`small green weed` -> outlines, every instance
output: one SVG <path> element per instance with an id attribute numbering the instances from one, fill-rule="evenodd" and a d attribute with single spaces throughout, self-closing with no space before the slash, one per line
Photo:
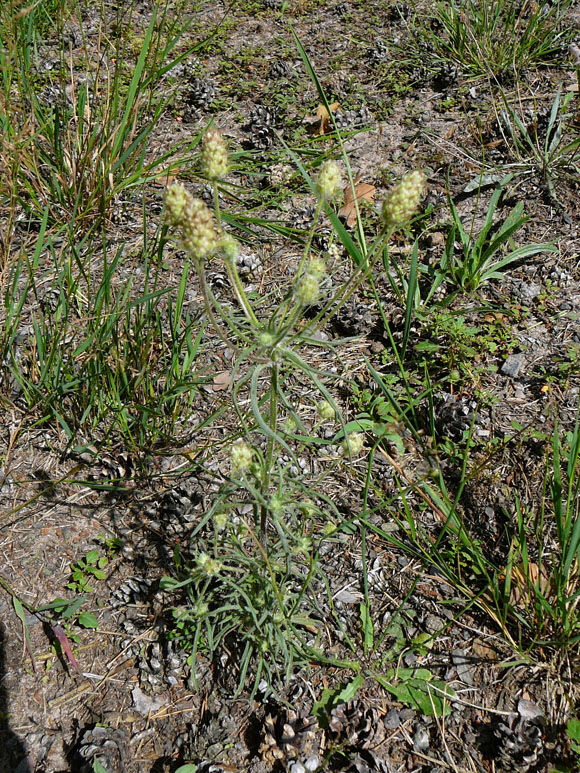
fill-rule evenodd
<path id="1" fill-rule="evenodd" d="M 83 628 L 90 629 L 94 629 L 98 628 L 98 620 L 94 614 L 86 611 L 80 612 L 80 608 L 87 600 L 87 596 L 83 596 L 72 599 L 55 598 L 52 602 L 35 610 L 42 613 L 47 612 L 67 624 L 66 629 L 67 636 L 70 640 L 79 641 L 79 636 L 70 626 L 77 625 Z M 92 592 L 93 589 L 85 586 L 84 591 L 86 593 Z M 69 583 L 66 587 L 70 587 Z"/>
<path id="2" fill-rule="evenodd" d="M 477 320 L 477 324 L 469 323 L 461 312 L 454 312 L 448 309 L 436 307 L 424 315 L 413 350 L 421 370 L 431 376 L 436 383 L 463 384 L 478 385 L 491 366 L 484 366 L 490 355 L 495 358 L 502 357 L 513 345 L 513 337 L 511 327 L 492 315 L 487 319 Z"/>
<path id="3" fill-rule="evenodd" d="M 71 568 L 71 580 L 67 583 L 66 587 L 77 593 L 89 593 L 93 591 L 93 587 L 89 584 L 93 579 L 100 580 L 104 580 L 107 576 L 105 570 L 109 563 L 108 557 L 100 554 L 99 550 L 93 549 L 87 553 L 84 557 L 73 564 Z"/>
<path id="4" fill-rule="evenodd" d="M 428 716 L 445 716 L 451 712 L 451 702 L 457 697 L 455 691 L 443 681 L 435 679 L 430 671 L 424 668 L 400 668 L 391 670 L 382 675 L 375 675 L 377 682 L 400 702 L 413 708 Z"/>

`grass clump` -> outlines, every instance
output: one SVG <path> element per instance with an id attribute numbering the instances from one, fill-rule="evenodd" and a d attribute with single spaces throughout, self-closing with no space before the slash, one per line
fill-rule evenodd
<path id="1" fill-rule="evenodd" d="M 551 7 L 528 3 L 516 3 L 509 0 L 493 0 L 489 3 L 476 0 L 466 0 L 466 2 L 435 3 L 435 16 L 443 34 L 427 33 L 438 54 L 443 58 L 456 62 L 471 75 L 487 76 L 501 83 L 513 79 L 515 73 L 527 68 L 552 63 L 560 56 L 562 48 L 570 40 L 570 33 L 564 22 L 566 4 Z"/>
<path id="2" fill-rule="evenodd" d="M 74 221 L 76 228 L 88 229 L 100 218 L 110 218 L 121 194 L 127 194 L 143 183 L 169 173 L 176 162 L 183 166 L 188 151 L 171 150 L 155 158 L 149 158 L 148 143 L 168 103 L 159 98 L 159 85 L 165 74 L 187 57 L 197 46 L 174 56 L 174 50 L 184 30 L 169 19 L 167 4 L 154 12 L 138 49 L 133 69 L 126 66 L 132 57 L 127 48 L 129 43 L 120 32 L 131 18 L 111 24 L 118 34 L 108 45 L 105 38 L 101 39 L 97 70 L 83 71 L 83 61 L 72 63 L 72 76 L 66 68 L 57 68 L 54 75 L 48 75 L 42 89 L 38 85 L 40 64 L 37 46 L 44 31 L 37 11 L 26 8 L 19 11 L 10 3 L 3 5 L 0 17 L 0 58 L 4 75 L 0 97 L 0 117 L 3 139 L 0 148 L 0 161 L 10 173 L 3 180 L 0 195 L 25 209 L 32 223 L 40 223 L 47 209 L 49 224 L 63 225 Z M 14 108 L 14 94 L 29 105 L 26 110 Z"/>

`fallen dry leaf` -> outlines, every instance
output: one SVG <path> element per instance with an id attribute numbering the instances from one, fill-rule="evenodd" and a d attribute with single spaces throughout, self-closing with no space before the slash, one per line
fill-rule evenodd
<path id="1" fill-rule="evenodd" d="M 347 185 L 344 190 L 344 203 L 339 211 L 338 215 L 346 220 L 347 225 L 352 226 L 355 224 L 357 216 L 357 202 L 364 200 L 372 202 L 376 188 L 372 185 L 364 183 L 359 183 L 360 178 L 354 181 L 354 193 L 352 186 Z"/>
<path id="2" fill-rule="evenodd" d="M 227 390 L 229 388 L 231 381 L 231 373 L 228 371 L 223 371 L 215 375 L 212 381 L 212 389 L 214 392 Z"/>
<path id="3" fill-rule="evenodd" d="M 330 113 L 329 112 L 324 105 L 319 105 L 316 114 L 305 118 L 304 123 L 309 124 L 312 130 L 318 135 L 323 135 L 333 130 L 332 122 L 330 116 L 331 113 L 335 113 L 340 107 L 340 103 L 336 102 L 329 105 Z"/>
<path id="4" fill-rule="evenodd" d="M 481 660 L 488 661 L 497 661 L 499 658 L 499 654 L 496 648 L 484 641 L 477 639 L 473 641 L 472 650 L 474 655 Z"/>
<path id="5" fill-rule="evenodd" d="M 532 562 L 528 562 L 527 573 L 523 564 L 511 567 L 511 577 L 510 600 L 513 605 L 520 608 L 533 604 L 538 591 L 544 597 L 549 600 L 553 597 L 553 591 L 551 579 L 545 567 Z M 505 580 L 505 572 L 501 575 Z"/>

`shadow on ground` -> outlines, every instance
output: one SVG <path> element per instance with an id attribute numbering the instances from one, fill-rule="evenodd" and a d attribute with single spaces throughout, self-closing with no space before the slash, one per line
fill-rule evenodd
<path id="1" fill-rule="evenodd" d="M 6 634 L 4 625 L 0 621 L 0 773 L 32 773 L 27 757 L 27 753 L 25 745 L 9 727 L 9 715 L 8 698 L 5 686 L 6 674 L 5 651 L 5 642 Z"/>

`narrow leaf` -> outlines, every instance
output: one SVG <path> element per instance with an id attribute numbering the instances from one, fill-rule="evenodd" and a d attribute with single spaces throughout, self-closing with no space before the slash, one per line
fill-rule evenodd
<path id="1" fill-rule="evenodd" d="M 57 624 L 51 623 L 51 628 L 53 633 L 59 642 L 64 653 L 72 666 L 78 673 L 82 673 L 78 663 L 74 655 L 69 641 L 62 627 Z"/>
<path id="2" fill-rule="evenodd" d="M 32 652 L 32 648 L 29 630 L 26 620 L 26 616 L 24 608 L 20 600 L 16 596 L 12 596 L 13 605 L 16 613 L 20 619 L 22 624 L 25 638 L 25 646 L 31 660 L 34 672 L 36 672 L 36 667 Z"/>

